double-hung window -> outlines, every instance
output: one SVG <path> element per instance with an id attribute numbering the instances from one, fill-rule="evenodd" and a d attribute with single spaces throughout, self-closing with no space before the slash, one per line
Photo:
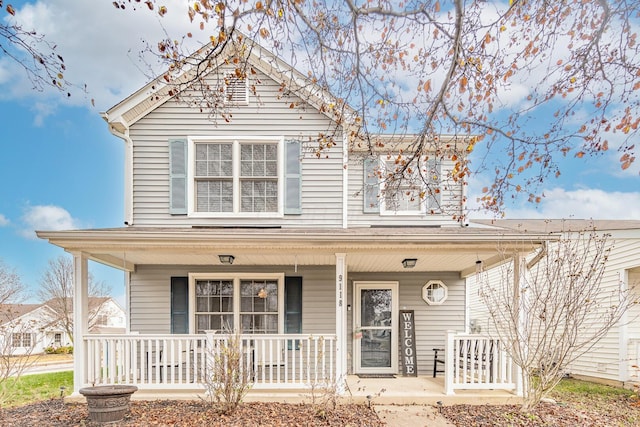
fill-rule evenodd
<path id="1" fill-rule="evenodd" d="M 192 184 L 192 213 L 196 215 L 214 215 L 237 214 L 264 216 L 281 214 L 282 174 L 281 168 L 282 160 L 282 140 L 239 139 L 231 140 L 200 140 L 194 139 L 191 144 Z"/>
<path id="2" fill-rule="evenodd" d="M 29 348 L 32 346 L 33 342 L 31 333 L 13 333 L 12 336 L 12 344 L 11 342 L 12 347 L 16 348 L 20 347 Z"/>
<path id="3" fill-rule="evenodd" d="M 404 156 L 384 156 L 365 163 L 365 185 L 366 189 L 365 206 L 365 212 L 375 212 L 379 209 L 381 215 L 421 215 L 440 211 L 440 162 L 430 159 L 422 159 L 418 162 L 414 160 L 411 164 L 407 165 Z"/>
<path id="4" fill-rule="evenodd" d="M 194 314 L 195 333 L 202 333 L 208 330 L 213 330 L 225 332 L 234 332 L 239 329 L 240 333 L 255 334 L 277 334 L 283 332 L 284 324 L 284 277 L 280 274 L 233 275 L 209 274 L 194 273 L 190 275 L 192 289 L 190 293 L 196 301 L 190 306 L 195 307 Z"/>

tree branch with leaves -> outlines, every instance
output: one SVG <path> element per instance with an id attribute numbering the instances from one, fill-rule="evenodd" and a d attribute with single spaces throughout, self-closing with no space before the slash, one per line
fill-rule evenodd
<path id="1" fill-rule="evenodd" d="M 14 19 L 17 13 L 16 9 L 10 4 L 3 5 L 3 0 L 0 0 L 0 56 L 5 56 L 21 67 L 28 79 L 32 84 L 34 90 L 42 91 L 47 87 L 52 87 L 70 97 L 72 95 L 68 91 L 70 84 L 65 78 L 66 66 L 63 58 L 57 51 L 57 46 L 52 42 L 46 39 L 44 34 L 40 33 L 36 29 L 26 28 Z"/>
<path id="2" fill-rule="evenodd" d="M 494 178 L 478 199 L 483 208 L 499 213 L 509 197 L 523 197 L 535 204 L 541 201 L 543 184 L 551 177 L 562 175 L 561 159 L 569 155 L 579 158 L 618 149 L 621 170 L 628 169 L 636 159 L 635 143 L 640 122 L 640 53 L 637 41 L 639 0 L 487 1 L 461 1 L 417 0 L 400 3 L 384 0 L 374 3 L 353 0 L 320 4 L 309 0 L 252 0 L 243 2 L 198 0 L 189 7 L 188 15 L 197 30 L 160 41 L 156 51 L 169 70 L 163 77 L 167 85 L 176 84 L 174 94 L 185 93 L 188 85 L 202 96 L 190 92 L 191 101 L 218 118 L 231 119 L 222 102 L 220 87 L 196 84 L 201 78 L 179 81 L 174 77 L 187 67 L 195 76 L 205 74 L 232 38 L 249 50 L 254 41 L 306 72 L 306 83 L 318 85 L 336 95 L 327 109 L 346 113 L 355 130 L 348 135 L 352 149 L 397 153 L 401 146 L 377 137 L 384 132 L 404 141 L 399 169 L 383 177 L 390 182 L 406 179 L 408 170 L 420 170 L 419 163 L 430 157 L 454 162 L 448 181 L 467 183 L 471 174 L 489 171 Z M 158 1 L 115 0 L 115 7 L 140 6 L 164 16 L 172 11 Z M 193 57 L 188 48 L 196 38 L 208 43 L 207 54 Z M 465 142 L 460 150 L 452 150 L 440 135 L 452 135 Z M 240 76 L 244 75 L 246 55 L 232 58 Z M 427 197 L 437 190 L 426 174 L 422 174 Z M 333 145 L 318 143 L 319 152 Z"/>

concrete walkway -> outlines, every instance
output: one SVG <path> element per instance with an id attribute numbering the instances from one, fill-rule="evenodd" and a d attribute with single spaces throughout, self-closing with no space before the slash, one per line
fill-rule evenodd
<path id="1" fill-rule="evenodd" d="M 380 419 L 386 423 L 390 427 L 403 427 L 407 426 L 418 427 L 456 427 L 437 412 L 437 409 L 430 405 L 374 405 L 374 408 Z"/>

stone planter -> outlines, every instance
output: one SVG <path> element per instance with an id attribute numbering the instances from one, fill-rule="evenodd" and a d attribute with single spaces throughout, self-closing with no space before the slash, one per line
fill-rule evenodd
<path id="1" fill-rule="evenodd" d="M 79 391 L 87 400 L 89 415 L 90 420 L 99 423 L 107 423 L 116 422 L 122 420 L 129 411 L 130 398 L 133 393 L 139 389 L 135 386 L 129 385 L 106 385 L 104 386 L 98 386 L 82 388 Z"/>

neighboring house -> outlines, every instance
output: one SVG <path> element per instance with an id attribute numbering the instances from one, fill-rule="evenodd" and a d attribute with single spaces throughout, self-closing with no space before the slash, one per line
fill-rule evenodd
<path id="1" fill-rule="evenodd" d="M 447 358 L 457 352 L 453 347 L 471 338 L 461 335 L 447 341 L 446 331 L 465 332 L 468 324 L 465 279 L 475 273 L 477 260 L 489 266 L 500 261 L 499 247 L 515 253 L 536 247 L 549 238 L 547 234 L 471 227 L 452 219 L 465 213 L 465 190 L 462 182 L 452 180 L 453 152 L 465 154 L 466 140 L 443 135 L 445 150 L 422 160 L 440 191 L 422 199 L 405 197 L 406 190 L 387 197 L 376 173 L 388 166 L 388 148 L 368 153 L 353 138 L 349 112 L 335 113 L 331 95 L 313 84 L 302 84 L 304 77 L 257 46 L 239 52 L 230 47 L 212 70 L 208 82 L 226 93 L 229 122 L 213 123 L 207 110 L 175 99 L 161 80 L 153 81 L 103 114 L 111 132 L 123 140 L 125 153 L 125 226 L 121 228 L 38 232 L 38 236 L 73 254 L 79 303 L 76 313 L 76 344 L 75 391 L 90 384 L 135 383 L 141 390 L 197 388 L 206 363 L 202 352 L 224 339 L 223 333 L 240 329 L 247 358 L 246 369 L 254 388 L 308 388 L 315 382 L 344 382 L 348 375 L 430 374 L 433 370 L 435 348 L 447 348 Z M 127 336 L 97 336 L 87 331 L 87 260 L 98 262 L 126 272 Z M 458 388 L 517 388 L 515 372 L 502 352 L 499 374 L 477 377 L 472 385 L 455 370 L 453 359 L 447 365 L 447 394 Z M 233 55 L 248 55 L 247 80 L 234 78 Z M 409 145 L 383 134 L 377 138 L 397 156 Z M 327 131 L 337 136 L 319 155 L 314 155 Z M 413 321 L 400 322 L 400 312 L 413 310 Z M 409 325 L 416 339 L 406 339 Z"/>
<path id="2" fill-rule="evenodd" d="M 607 301 L 620 291 L 629 290 L 630 301 L 640 301 L 640 221 L 627 220 L 475 220 L 475 224 L 499 230 L 545 233 L 552 235 L 561 235 L 566 239 L 580 231 L 596 230 L 598 234 L 607 235 L 607 244 L 610 248 L 601 284 L 601 297 Z M 621 385 L 639 382 L 640 350 L 640 304 L 633 304 L 616 327 L 612 328 L 594 347 L 567 368 L 567 373 L 575 377 L 601 381 Z M 469 306 L 469 330 L 481 333 L 490 333 L 493 325 L 486 308 L 479 295 L 479 288 L 483 284 L 477 283 L 476 276 L 470 276 L 467 280 L 467 287 Z M 504 267 L 497 267 L 487 271 L 488 283 L 494 283 L 501 279 Z M 536 254 L 531 254 L 529 260 Z"/>
<path id="3" fill-rule="evenodd" d="M 0 305 L 0 347 L 3 355 L 41 354 L 49 347 L 54 348 L 73 345 L 72 340 L 63 324 L 57 302 L 53 299 L 41 304 L 6 304 Z M 92 297 L 88 299 L 95 310 L 89 314 L 94 320 L 89 332 L 94 333 L 123 333 L 125 329 L 125 312 L 111 297 Z"/>

